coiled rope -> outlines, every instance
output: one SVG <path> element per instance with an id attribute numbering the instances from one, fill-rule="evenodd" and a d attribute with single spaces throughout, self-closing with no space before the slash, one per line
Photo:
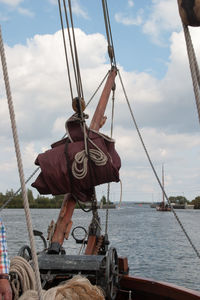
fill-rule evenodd
<path id="1" fill-rule="evenodd" d="M 44 300 L 78 300 L 76 299 L 86 300 L 90 299 L 91 300 L 105 300 L 105 298 L 103 292 L 100 288 L 95 285 L 92 285 L 88 279 L 79 275 L 75 276 L 71 279 L 65 282 L 64 282 L 57 286 L 48 290 L 47 291 L 43 290 L 43 294 Z M 37 300 L 37 296 L 36 291 L 32 290 L 30 290 L 26 292 L 18 299 L 21 300 Z"/>
<path id="2" fill-rule="evenodd" d="M 88 170 L 88 156 L 86 150 L 84 149 L 76 154 L 74 158 L 74 160 L 72 164 L 72 173 L 75 178 L 79 179 L 79 180 L 84 178 L 87 174 Z M 87 140 L 97 149 L 89 149 L 89 156 L 92 162 L 93 161 L 94 162 L 96 166 L 103 166 L 107 163 L 108 159 L 104 152 L 94 143 L 89 139 Z"/>
<path id="3" fill-rule="evenodd" d="M 16 256 L 11 259 L 10 269 L 10 273 L 17 274 L 17 280 L 15 277 L 12 281 L 11 279 L 11 284 L 14 296 L 13 300 L 17 300 L 18 299 L 20 295 L 18 294 L 22 293 L 22 294 L 29 290 L 36 290 L 36 284 L 35 277 L 33 269 L 29 263 L 23 257 L 19 256 Z"/>
<path id="4" fill-rule="evenodd" d="M 68 300 L 78 299 L 87 300 L 89 299 L 94 300 L 105 300 L 102 290 L 96 286 L 91 284 L 87 278 L 77 275 L 71 279 L 63 282 L 59 285 L 46 291 L 47 290 L 42 290 L 43 300 L 59 300 L 63 299 Z M 13 276 L 12 277 L 11 284 L 13 291 L 13 300 L 38 300 L 38 295 L 36 289 L 36 283 L 33 269 L 28 261 L 22 257 L 18 256 L 11 259 L 10 272 Z"/>
<path id="5" fill-rule="evenodd" d="M 196 57 L 192 41 L 188 27 L 188 26 L 182 23 L 184 32 L 187 49 L 188 56 L 191 73 L 192 80 L 196 103 L 197 110 L 199 121 L 200 123 L 200 73 Z"/>
<path id="6" fill-rule="evenodd" d="M 42 300 L 41 288 L 40 275 L 39 271 L 36 251 L 32 225 L 30 212 L 28 199 L 26 189 L 23 167 L 20 149 L 17 131 L 14 109 L 11 92 L 8 73 L 4 48 L 2 36 L 1 27 L 0 28 L 0 52 L 2 64 L 4 78 L 7 97 L 9 112 L 11 123 L 13 138 L 14 142 L 17 161 L 20 180 L 22 191 L 23 200 L 27 226 L 28 230 L 30 243 L 33 257 L 34 268 L 35 272 L 37 286 L 39 299 Z"/>

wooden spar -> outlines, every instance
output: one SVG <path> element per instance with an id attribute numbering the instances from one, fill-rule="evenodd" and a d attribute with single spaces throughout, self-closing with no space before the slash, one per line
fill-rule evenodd
<path id="1" fill-rule="evenodd" d="M 71 219 L 74 211 L 76 202 L 71 194 L 66 194 L 64 199 L 56 225 L 56 228 L 52 238 L 51 243 L 58 243 L 61 247 L 64 241 L 64 238 L 68 238 L 72 223 Z M 91 129 L 98 131 L 101 127 L 104 119 L 104 115 L 105 111 L 111 91 L 114 85 L 115 78 L 117 74 L 117 70 L 114 66 L 110 72 L 100 98 L 90 126 Z M 86 254 L 93 254 L 96 246 L 96 236 L 89 236 L 88 241 L 88 245 L 86 249 Z"/>
<path id="2" fill-rule="evenodd" d="M 104 117 L 105 110 L 107 105 L 110 94 L 115 82 L 115 78 L 117 74 L 117 70 L 114 66 L 111 70 L 106 82 L 106 83 L 100 98 L 95 112 L 90 125 L 90 128 L 97 131 L 101 128 L 103 119 Z"/>
<path id="3" fill-rule="evenodd" d="M 64 240 L 64 238 L 68 239 L 68 237 L 72 224 L 71 218 L 73 214 L 74 209 L 76 204 L 76 202 L 72 196 L 71 194 L 66 194 L 63 201 L 59 216 L 56 224 L 56 228 L 52 238 L 51 243 L 58 243 L 61 245 L 63 244 Z"/>
<path id="4" fill-rule="evenodd" d="M 115 78 L 117 74 L 117 68 L 113 67 L 110 72 L 98 103 L 97 107 L 90 125 L 90 129 L 92 129 L 96 131 L 100 131 L 99 130 L 105 122 L 105 118 L 104 115 L 109 98 L 111 91 L 114 86 L 115 82 Z M 88 240 L 87 246 L 85 252 L 86 255 L 92 255 L 95 253 L 97 241 L 97 236 L 95 235 L 89 235 Z"/>

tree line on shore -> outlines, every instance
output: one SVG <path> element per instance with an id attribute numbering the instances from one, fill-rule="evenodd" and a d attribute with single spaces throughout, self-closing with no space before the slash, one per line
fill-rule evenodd
<path id="1" fill-rule="evenodd" d="M 27 192 L 29 203 L 30 208 L 60 208 L 61 206 L 63 201 L 64 195 L 58 195 L 51 197 L 43 196 L 39 195 L 35 198 L 32 192 L 32 190 L 28 189 Z M 13 190 L 11 190 L 4 193 L 6 194 L 0 193 L 0 207 L 7 201 L 11 198 L 13 198 L 12 199 L 5 208 L 23 208 L 23 201 L 22 194 L 20 193 L 16 195 L 14 194 Z M 169 199 L 171 203 L 182 204 L 193 204 L 195 209 L 200 209 L 200 196 L 195 197 L 192 201 L 188 201 L 185 196 L 170 196 Z M 105 201 L 105 196 L 103 196 L 101 200 Z M 77 208 L 79 207 L 77 204 Z"/>
<path id="2" fill-rule="evenodd" d="M 196 198 L 191 201 L 188 201 L 186 197 L 182 196 L 175 196 L 177 197 L 172 196 L 170 197 L 169 198 L 170 202 L 173 203 L 181 205 L 185 205 L 186 204 L 190 205 L 194 205 L 194 209 L 200 209 L 200 196 L 194 197 Z"/>
<path id="3" fill-rule="evenodd" d="M 50 197 L 43 196 L 39 195 L 35 198 L 32 192 L 32 190 L 28 189 L 27 192 L 29 203 L 30 208 L 60 208 L 62 204 L 64 196 L 65 195 L 61 195 Z M 22 193 L 15 195 L 14 194 L 13 190 L 9 191 L 8 190 L 5 194 L 1 193 L 0 194 L 0 207 L 7 201 L 12 198 L 12 199 L 6 206 L 6 208 L 23 208 L 23 200 Z"/>

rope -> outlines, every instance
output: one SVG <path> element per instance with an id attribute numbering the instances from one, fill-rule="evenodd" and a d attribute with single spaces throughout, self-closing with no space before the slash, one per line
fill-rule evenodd
<path id="1" fill-rule="evenodd" d="M 21 191 L 21 187 L 15 192 L 14 192 L 13 196 L 12 196 L 7 200 L 6 200 L 2 206 L 1 205 L 0 212 L 14 199 L 14 197 Z M 26 185 L 30 180 L 37 172 L 40 168 L 41 167 L 37 167 L 34 171 L 28 178 L 25 182 Z"/>
<path id="2" fill-rule="evenodd" d="M 71 54 L 71 58 L 73 67 L 75 84 L 76 86 L 77 94 L 80 99 L 82 98 L 84 99 L 82 84 L 81 76 L 78 57 L 76 42 L 74 30 L 73 19 L 72 13 L 71 0 L 68 0 L 68 4 L 70 19 L 70 23 L 69 21 L 66 4 L 66 0 L 63 0 L 63 9 L 64 11 L 66 24 L 67 28 L 69 45 Z M 58 0 L 59 13 L 60 17 L 62 32 L 64 47 L 65 56 L 67 68 L 69 82 L 71 95 L 72 101 L 73 99 L 73 93 L 71 76 L 70 71 L 68 55 L 67 50 L 65 34 L 64 27 L 62 12 L 61 2 L 62 1 Z M 71 37 L 70 28 L 70 24 L 71 22 L 71 27 L 72 35 Z"/>
<path id="3" fill-rule="evenodd" d="M 72 13 L 72 9 L 71 0 L 68 0 L 68 4 L 70 15 L 72 31 L 74 51 L 75 57 L 76 67 L 76 71 L 78 80 L 78 84 L 77 89 L 78 95 L 79 97 L 84 99 L 82 84 L 80 70 L 78 56 L 76 42 L 74 30 L 73 19 Z M 62 1 L 65 2 L 65 0 Z"/>
<path id="4" fill-rule="evenodd" d="M 11 281 L 11 285 L 14 292 L 14 299 L 12 300 L 15 300 L 19 298 L 19 293 L 24 293 L 28 290 L 36 290 L 36 284 L 34 272 L 30 264 L 24 258 L 19 256 L 16 256 L 12 258 L 10 266 L 10 273 L 13 274 L 17 274 L 17 279 L 15 278 Z"/>
<path id="5" fill-rule="evenodd" d="M 106 75 L 104 77 L 95 91 L 88 101 L 86 105 L 86 107 L 89 105 L 98 91 L 107 77 L 110 72 L 109 70 Z"/>
<path id="6" fill-rule="evenodd" d="M 105 230 L 105 234 L 109 233 L 108 232 L 108 225 L 109 211 L 108 206 L 109 208 L 110 191 L 110 183 L 108 183 L 107 188 L 107 193 L 106 210 L 106 217 Z M 115 89 L 116 87 L 114 86 L 112 97 L 112 109 L 111 126 L 111 131 L 110 135 L 112 139 L 113 134 L 113 130 L 114 118 L 114 111 L 115 105 L 114 107 L 115 101 L 114 102 L 115 98 Z"/>
<path id="7" fill-rule="evenodd" d="M 85 149 L 76 154 L 74 158 L 74 160 L 72 164 L 72 173 L 75 178 L 81 180 L 79 179 L 83 179 L 87 174 L 88 170 L 88 156 L 86 153 Z M 107 157 L 101 149 L 97 146 L 89 139 L 89 141 L 98 149 L 89 149 L 89 153 L 90 159 L 94 162 L 96 166 L 104 166 L 107 162 L 108 158 Z"/>
<path id="8" fill-rule="evenodd" d="M 9 81 L 6 60 L 3 43 L 2 35 L 1 30 L 1 26 L 0 29 L 0 50 L 3 72 L 4 78 L 7 97 L 10 117 L 13 136 L 17 161 L 20 180 L 21 183 L 22 193 L 24 203 L 24 207 L 26 218 L 27 225 L 31 247 L 32 252 L 35 271 L 36 280 L 37 284 L 38 292 L 39 299 L 42 299 L 41 290 L 40 276 L 39 271 L 37 257 L 35 247 L 34 238 L 31 219 L 30 212 L 25 183 L 23 168 L 18 137 L 16 124 L 15 117 L 14 109 Z"/>
<path id="9" fill-rule="evenodd" d="M 95 285 L 92 285 L 88 279 L 79 275 L 78 275 L 73 277 L 73 278 L 66 282 L 61 283 L 59 286 L 52 288 L 46 291 L 44 289 L 43 292 L 44 300 L 59 300 L 63 299 L 70 300 L 78 300 L 76 299 L 87 300 L 89 299 L 94 300 L 105 300 L 105 298 L 101 289 Z M 20 297 L 19 300 L 37 300 L 37 296 L 35 291 L 30 290 Z"/>
<path id="10" fill-rule="evenodd" d="M 106 31 L 108 46 L 108 53 L 110 60 L 111 66 L 116 66 L 116 62 L 114 48 L 112 36 L 112 34 L 110 22 L 109 13 L 107 4 L 107 0 L 102 0 L 102 4 L 103 10 L 104 19 Z"/>
<path id="11" fill-rule="evenodd" d="M 187 25 L 184 25 L 182 22 L 184 32 L 187 49 L 188 56 L 189 60 L 190 70 L 191 70 L 191 74 L 193 85 L 194 92 L 195 96 L 196 104 L 198 115 L 199 121 L 200 123 L 200 89 L 199 91 L 200 85 L 200 74 L 196 57 L 190 34 L 189 30 Z"/>
<path id="12" fill-rule="evenodd" d="M 200 254 L 187 233 L 184 227 L 176 213 L 174 209 L 171 205 L 171 201 L 169 199 L 157 174 L 150 157 L 146 147 L 145 145 L 141 134 L 136 121 L 131 107 L 129 102 L 128 97 L 126 93 L 124 85 L 119 71 L 118 72 L 121 84 L 124 94 L 126 100 L 128 105 L 131 116 L 135 126 L 137 132 L 140 140 L 141 142 L 146 155 L 151 167 L 153 172 L 162 191 L 168 203 L 171 207 L 171 211 L 172 211 L 176 219 L 185 235 L 188 241 L 195 252 L 198 258 L 200 259 Z"/>
<path id="13" fill-rule="evenodd" d="M 61 5 L 60 0 L 58 0 L 59 11 L 61 24 L 62 32 L 64 47 L 65 57 L 67 69 L 68 75 L 69 84 L 70 88 L 71 96 L 72 101 L 74 97 L 73 98 L 72 84 L 71 80 L 70 71 L 68 57 L 66 43 L 64 28 L 63 20 L 62 15 Z"/>

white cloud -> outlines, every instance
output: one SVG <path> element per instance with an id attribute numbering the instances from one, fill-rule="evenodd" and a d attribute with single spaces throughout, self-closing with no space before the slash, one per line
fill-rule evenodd
<path id="1" fill-rule="evenodd" d="M 76 14 L 74 15 L 80 16 L 85 19 L 88 19 L 88 15 L 86 11 L 81 7 L 80 2 L 79 0 L 72 0 L 72 6 L 73 14 Z M 51 4 L 56 5 L 58 4 L 58 1 L 56 0 L 48 0 Z"/>
<path id="2" fill-rule="evenodd" d="M 174 30 L 180 30 L 181 26 L 181 22 L 179 14 L 178 9 L 177 1 L 171 0 L 151 0 L 149 4 L 138 11 L 133 15 L 132 11 L 130 11 L 130 8 L 135 7 L 132 0 L 128 1 L 129 10 L 125 10 L 121 12 L 115 13 L 115 18 L 116 22 L 120 23 L 126 26 L 130 26 L 134 25 L 138 26 L 142 26 L 142 29 L 145 34 L 149 35 L 154 43 L 162 45 L 164 44 L 164 40 L 163 35 L 166 33 L 170 33 Z"/>
<path id="3" fill-rule="evenodd" d="M 143 32 L 151 36 L 152 40 L 156 43 L 160 43 L 162 41 L 161 36 L 162 32 L 169 32 L 172 30 L 176 30 L 181 28 L 181 23 L 178 11 L 178 8 L 177 1 L 171 0 L 156 0 L 152 1 L 152 11 L 151 13 L 145 22 L 143 26 Z"/>
<path id="4" fill-rule="evenodd" d="M 20 7 L 19 6 L 18 11 L 19 13 L 26 16 L 31 17 L 35 16 L 33 15 L 35 14 L 31 11 L 27 9 Z"/>
<path id="5" fill-rule="evenodd" d="M 146 73 L 126 72 L 120 67 L 122 76 L 129 99 L 146 145 L 159 174 L 163 161 L 166 165 L 166 171 L 168 178 L 167 188 L 171 191 L 189 190 L 192 185 L 199 186 L 198 168 L 200 157 L 199 147 L 200 147 L 199 137 L 197 133 L 198 123 L 184 42 L 183 33 L 173 33 L 171 40 L 171 54 L 168 64 L 168 70 L 165 76 L 161 81 Z M 33 38 L 28 40 L 26 45 L 16 45 L 12 48 L 6 47 L 7 60 L 20 140 L 27 177 L 31 174 L 34 160 L 37 153 L 41 151 L 55 141 L 60 139 L 65 131 L 65 121 L 73 112 L 71 106 L 71 98 L 67 78 L 61 31 L 51 35 L 37 35 Z M 136 132 L 118 80 L 117 78 L 115 126 L 114 135 L 116 139 L 116 146 L 122 158 L 122 169 L 121 176 L 124 181 L 124 191 L 139 191 L 139 185 L 144 193 L 158 192 L 157 184 L 145 156 Z M 78 46 L 84 92 L 86 103 L 107 71 L 109 67 L 106 63 L 106 40 L 101 34 L 88 35 L 78 29 L 76 33 L 77 41 L 81 47 Z M 0 165 L 4 166 L 5 173 L 0 172 L 0 191 L 4 192 L 7 187 L 18 188 L 17 172 L 9 119 L 5 96 L 1 91 L 0 122 L 0 142 L 1 146 Z M 91 115 L 98 99 L 99 94 L 87 111 Z M 110 105 L 108 111 L 108 121 L 103 130 L 108 132 Z M 194 39 L 198 42 L 198 36 L 197 31 L 193 30 Z M 1 90 L 3 79 L 0 73 Z M 195 194 L 188 192 L 189 198 Z M 192 181 L 188 180 L 191 175 Z"/>
<path id="6" fill-rule="evenodd" d="M 0 0 L 0 3 L 2 3 L 6 4 L 10 6 L 17 6 L 21 3 L 25 1 L 23 0 Z"/>
<path id="7" fill-rule="evenodd" d="M 129 7 L 133 7 L 134 6 L 134 2 L 132 0 L 128 0 L 128 3 Z"/>
<path id="8" fill-rule="evenodd" d="M 56 0 L 48 0 L 51 4 L 56 5 L 57 5 L 58 1 Z"/>
<path id="9" fill-rule="evenodd" d="M 82 8 L 79 2 L 79 0 L 73 0 L 72 3 L 72 7 L 73 13 L 77 15 L 78 16 L 80 16 L 86 19 L 88 19 L 88 15 L 86 11 Z"/>
<path id="10" fill-rule="evenodd" d="M 137 15 L 137 17 L 133 17 L 129 15 L 131 14 L 121 13 L 117 13 L 116 12 L 115 17 L 116 22 L 121 23 L 124 25 L 136 25 L 138 26 L 142 24 L 142 19 L 141 15 Z"/>

